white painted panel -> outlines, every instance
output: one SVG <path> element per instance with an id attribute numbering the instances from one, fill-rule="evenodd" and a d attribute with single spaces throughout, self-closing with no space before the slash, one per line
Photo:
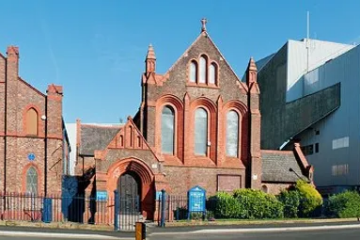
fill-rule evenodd
<path id="1" fill-rule="evenodd" d="M 337 57 L 355 47 L 354 45 L 350 45 L 309 39 L 309 50 L 307 50 L 307 45 L 306 40 L 302 41 L 298 41 L 290 40 L 288 43 L 288 58 L 287 81 L 287 94 L 286 98 L 287 102 L 295 100 L 302 97 L 307 94 L 304 86 L 318 82 L 319 75 L 321 75 L 328 72 L 317 72 L 307 77 L 303 76 L 308 72 L 310 72 L 328 61 Z M 315 85 L 319 87 L 319 84 Z"/>
<path id="2" fill-rule="evenodd" d="M 349 137 L 346 137 L 342 138 L 336 139 L 332 141 L 332 149 L 334 150 L 336 149 L 349 147 Z"/>

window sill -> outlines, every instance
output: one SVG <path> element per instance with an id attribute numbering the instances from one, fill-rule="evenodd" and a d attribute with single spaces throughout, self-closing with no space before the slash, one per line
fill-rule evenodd
<path id="1" fill-rule="evenodd" d="M 219 86 L 215 85 L 216 84 L 211 84 L 197 83 L 193 83 L 187 82 L 186 85 L 188 87 L 199 87 L 206 88 L 215 89 L 219 89 Z"/>

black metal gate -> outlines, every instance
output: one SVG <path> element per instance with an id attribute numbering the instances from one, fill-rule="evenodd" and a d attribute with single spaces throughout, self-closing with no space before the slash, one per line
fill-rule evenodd
<path id="1" fill-rule="evenodd" d="M 118 186 L 119 196 L 120 200 L 119 213 L 119 226 L 120 230 L 131 230 L 129 231 L 135 230 L 135 223 L 142 218 L 141 212 L 141 181 L 137 174 L 130 172 L 128 172 L 120 176 Z"/>

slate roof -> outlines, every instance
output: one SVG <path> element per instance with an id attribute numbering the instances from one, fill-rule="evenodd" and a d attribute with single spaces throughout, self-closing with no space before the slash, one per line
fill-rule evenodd
<path id="1" fill-rule="evenodd" d="M 263 168 L 262 181 L 267 182 L 275 182 L 279 183 L 284 182 L 284 183 L 295 182 L 299 180 L 299 176 L 304 180 L 309 181 L 309 179 L 305 176 L 303 174 L 299 164 L 293 152 L 291 151 L 261 151 L 262 159 Z M 292 167 L 293 171 L 288 170 Z"/>
<path id="2" fill-rule="evenodd" d="M 95 150 L 102 150 L 106 148 L 106 147 L 114 137 L 120 129 L 121 127 L 120 125 L 116 127 L 89 125 L 81 125 L 80 155 L 86 155 L 93 156 Z"/>

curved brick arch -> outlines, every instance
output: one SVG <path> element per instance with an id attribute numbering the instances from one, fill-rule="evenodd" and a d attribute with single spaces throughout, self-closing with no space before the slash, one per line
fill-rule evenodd
<path id="1" fill-rule="evenodd" d="M 243 103 L 240 101 L 234 100 L 236 101 L 230 101 L 226 103 L 223 107 L 223 110 L 226 112 L 230 110 L 228 109 L 234 109 L 238 111 L 239 113 L 240 111 L 240 115 L 243 116 L 247 113 L 247 106 Z"/>
<path id="2" fill-rule="evenodd" d="M 116 190 L 117 186 L 120 176 L 128 172 L 134 173 L 140 178 L 141 182 L 141 211 L 143 216 L 147 217 L 151 219 L 153 217 L 154 209 L 155 190 L 154 185 L 154 175 L 152 171 L 148 165 L 141 160 L 137 158 L 133 157 L 118 160 L 111 165 L 108 170 L 107 175 L 107 190 L 110 197 L 113 197 L 114 190 Z"/>
<path id="3" fill-rule="evenodd" d="M 150 168 L 144 162 L 137 158 L 133 157 L 128 157 L 130 158 L 121 159 L 112 164 L 109 168 L 107 173 L 108 177 L 112 179 L 116 178 L 115 181 L 115 188 L 109 190 L 113 191 L 116 189 L 117 179 L 119 177 L 123 174 L 128 171 L 131 171 L 137 174 L 140 178 L 142 182 L 142 184 L 146 184 L 152 182 L 154 176 Z M 112 186 L 112 182 L 109 178 L 110 181 L 108 181 L 108 186 L 110 187 Z"/>
<path id="4" fill-rule="evenodd" d="M 159 98 L 156 103 L 156 123 L 155 127 L 156 137 L 155 141 L 157 152 L 161 154 L 161 116 L 163 108 L 168 105 L 173 108 L 175 121 L 174 124 L 175 129 L 174 134 L 174 155 L 164 154 L 165 160 L 169 158 L 176 157 L 181 160 L 184 158 L 182 153 L 183 149 L 183 114 L 184 110 L 182 101 L 174 95 L 167 94 Z"/>

